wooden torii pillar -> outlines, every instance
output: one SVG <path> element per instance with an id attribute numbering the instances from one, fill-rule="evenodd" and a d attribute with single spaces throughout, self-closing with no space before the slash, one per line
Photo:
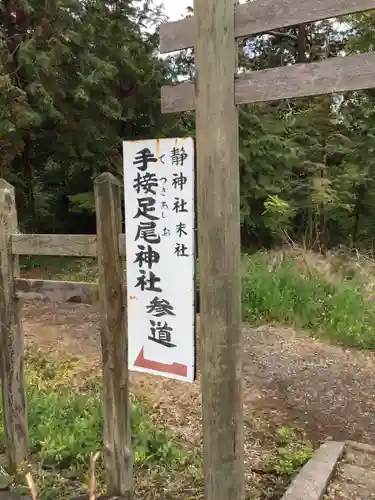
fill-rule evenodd
<path id="1" fill-rule="evenodd" d="M 237 53 L 234 32 L 234 0 L 195 0 L 196 21 L 196 39 L 195 50 L 198 79 L 196 85 L 196 122 L 199 269 L 200 279 L 200 311 L 201 367 L 204 439 L 205 483 L 206 498 L 212 500 L 243 500 L 244 494 L 243 447 L 242 362 L 241 306 L 239 165 L 238 156 L 238 119 L 234 96 L 234 77 L 236 70 Z"/>

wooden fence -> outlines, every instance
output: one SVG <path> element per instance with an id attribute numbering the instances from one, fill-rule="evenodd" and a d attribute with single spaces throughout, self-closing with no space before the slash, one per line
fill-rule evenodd
<path id="1" fill-rule="evenodd" d="M 19 234 L 18 229 L 14 188 L 4 180 L 0 180 L 0 316 L 1 323 L 0 338 L 0 361 L 5 448 L 10 470 L 16 471 L 21 462 L 28 459 L 29 452 L 26 390 L 24 368 L 24 341 L 20 313 L 20 299 L 42 298 L 60 302 L 99 303 L 103 370 L 104 455 L 108 492 L 130 498 L 132 487 L 132 466 L 130 414 L 128 395 L 127 331 L 126 326 L 126 300 L 124 292 L 124 274 L 123 258 L 125 254 L 125 239 L 122 233 L 121 185 L 112 174 L 104 173 L 94 180 L 97 222 L 97 235 L 53 235 Z M 73 282 L 21 279 L 19 275 L 18 255 L 48 255 L 90 257 L 98 257 L 99 285 Z"/>

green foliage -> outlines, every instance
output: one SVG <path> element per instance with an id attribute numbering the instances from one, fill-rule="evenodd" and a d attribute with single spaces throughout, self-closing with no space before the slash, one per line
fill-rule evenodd
<path id="1" fill-rule="evenodd" d="M 275 454 L 269 461 L 267 465 L 268 470 L 282 476 L 285 475 L 290 476 L 300 469 L 311 457 L 313 453 L 313 449 L 312 445 L 309 441 L 298 439 L 295 431 L 288 427 L 281 427 L 276 430 L 275 442 L 278 446 Z"/>
<path id="2" fill-rule="evenodd" d="M 53 361 L 38 351 L 29 351 L 26 358 L 28 383 L 30 446 L 32 454 L 37 456 L 39 463 L 44 467 L 62 467 L 67 468 L 87 465 L 89 454 L 102 449 L 103 422 L 101 404 L 101 383 L 99 378 L 93 378 L 82 387 L 71 387 L 74 373 L 74 363 L 70 361 Z M 145 401 L 135 400 L 132 404 L 132 422 L 134 455 L 135 463 L 140 465 L 157 464 L 175 468 L 185 465 L 188 461 L 187 453 L 178 442 L 172 433 L 158 428 L 153 422 L 151 416 L 152 411 Z M 0 428 L 0 441 L 3 448 L 3 428 Z"/>
<path id="3" fill-rule="evenodd" d="M 240 114 L 241 208 L 242 212 L 244 246 L 249 249 L 277 245 L 291 238 L 309 248 L 326 249 L 341 244 L 360 247 L 372 247 L 374 229 L 371 214 L 373 210 L 373 155 L 368 154 L 373 148 L 373 91 L 347 93 L 337 96 L 298 99 L 241 107 Z M 328 21 L 279 30 L 274 35 L 260 36 L 244 41 L 240 61 L 242 68 L 254 70 L 302 62 L 310 62 L 340 55 L 340 51 L 353 52 L 371 50 L 373 36 L 374 14 L 368 13 L 345 18 L 341 26 Z"/>
<path id="4" fill-rule="evenodd" d="M 245 272 L 243 278 L 243 314 L 244 320 L 257 323 L 275 322 L 290 325 L 295 325 L 335 342 L 348 346 L 371 349 L 375 349 L 375 339 L 372 326 L 375 320 L 375 305 L 363 294 L 363 288 L 354 280 L 345 280 L 336 285 L 314 270 L 304 273 L 298 266 L 293 258 L 286 257 L 281 263 L 273 263 L 266 253 L 261 253 L 245 257 Z"/>
<path id="5" fill-rule="evenodd" d="M 41 232 L 90 233 L 95 231 L 92 179 L 106 169 L 122 177 L 121 141 L 127 139 L 195 134 L 194 113 L 162 116 L 160 112 L 160 87 L 167 82 L 195 77 L 194 53 L 191 49 L 163 59 L 158 56 L 157 27 L 164 18 L 163 13 L 148 0 L 62 0 L 57 3 L 37 0 L 4 0 L 0 12 L 0 175 L 16 186 L 21 230 Z M 240 149 L 241 207 L 243 246 L 247 249 L 276 246 L 290 238 L 310 248 L 321 250 L 343 244 L 351 247 L 372 248 L 375 225 L 372 215 L 375 208 L 374 91 L 368 90 L 333 96 L 290 100 L 240 106 Z M 374 39 L 375 16 L 373 12 L 345 17 L 342 24 L 325 21 L 284 29 L 242 41 L 239 59 L 242 70 L 256 70 L 340 56 L 342 52 L 359 52 L 371 49 Z"/>
<path id="6" fill-rule="evenodd" d="M 43 491 L 42 499 L 63 498 L 68 489 L 83 490 L 90 453 L 103 450 L 103 421 L 101 405 L 101 378 L 94 377 L 82 383 L 75 375 L 75 364 L 73 360 L 53 361 L 40 352 L 31 350 L 26 355 L 26 371 L 28 378 L 29 432 L 32 460 L 40 469 L 38 480 Z M 160 428 L 154 419 L 152 409 L 146 401 L 135 398 L 132 402 L 132 421 L 134 462 L 136 467 L 163 469 L 176 472 L 192 465 L 199 468 L 200 464 L 198 454 L 186 448 L 172 432 Z M 0 448 L 3 448 L 3 427 L 0 426 Z M 99 483 L 104 479 L 100 461 L 99 474 Z M 24 490 L 22 485 L 16 488 L 19 492 Z M 69 478 L 74 484 L 66 484 Z M 53 471 L 53 475 L 47 471 Z"/>
<path id="7" fill-rule="evenodd" d="M 92 179 L 106 169 L 116 174 L 121 171 L 121 140 L 129 138 L 163 135 L 164 128 L 172 121 L 175 129 L 179 129 L 179 120 L 161 117 L 159 97 L 160 86 L 171 75 L 167 64 L 156 56 L 157 40 L 156 35 L 141 29 L 143 25 L 152 26 L 160 21 L 160 8 L 150 8 L 149 1 L 134 2 L 127 0 L 113 1 L 93 0 L 64 0 L 46 3 L 39 0 L 5 1 L 0 9 L 0 174 L 16 186 L 19 197 L 19 209 L 22 225 L 26 230 L 80 232 L 91 232 L 93 226 Z"/>

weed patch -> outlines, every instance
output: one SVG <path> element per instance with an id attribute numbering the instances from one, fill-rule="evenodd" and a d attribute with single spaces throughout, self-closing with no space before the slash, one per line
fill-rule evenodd
<path id="1" fill-rule="evenodd" d="M 28 378 L 29 431 L 32 459 L 37 481 L 43 500 L 70 498 L 70 495 L 84 493 L 87 485 L 86 471 L 90 454 L 102 450 L 103 424 L 101 404 L 101 384 L 99 376 L 82 383 L 74 378 L 74 362 L 69 360 L 58 363 L 47 358 L 39 352 L 31 351 L 27 353 L 26 370 Z M 140 477 L 147 478 L 147 481 L 159 480 L 167 474 L 177 476 L 191 473 L 197 481 L 201 480 L 201 460 L 198 452 L 190 448 L 171 432 L 158 426 L 153 417 L 152 409 L 145 400 L 133 398 L 132 405 L 132 430 L 134 465 Z M 103 464 L 99 460 L 98 467 L 98 476 L 99 486 L 104 486 L 104 477 Z M 0 445 L 4 453 L 3 434 L 3 426 L 0 430 Z M 25 485 L 15 485 L 15 489 L 20 492 L 26 491 Z"/>
<path id="2" fill-rule="evenodd" d="M 371 349 L 375 349 L 375 337 L 373 333 L 373 326 L 375 319 L 375 304 L 366 297 L 358 283 L 351 280 L 344 280 L 338 284 L 327 281 L 319 272 L 312 270 L 303 274 L 292 258 L 287 258 L 276 264 L 272 262 L 267 255 L 261 253 L 246 257 L 243 279 L 243 312 L 244 320 L 256 323 L 276 322 L 300 327 L 337 343 L 352 347 Z"/>
<path id="3" fill-rule="evenodd" d="M 294 430 L 288 427 L 282 427 L 276 430 L 275 439 L 277 445 L 277 449 L 275 453 L 269 461 L 266 468 L 278 476 L 290 476 L 300 469 L 312 456 L 313 452 L 312 444 L 308 441 L 299 439 L 298 438 Z"/>

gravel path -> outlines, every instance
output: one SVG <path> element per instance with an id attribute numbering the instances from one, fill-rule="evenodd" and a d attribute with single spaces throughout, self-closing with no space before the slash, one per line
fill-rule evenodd
<path id="1" fill-rule="evenodd" d="M 375 372 L 375 353 L 360 352 L 326 344 L 304 336 L 297 336 L 291 329 L 267 328 L 254 329 L 245 328 L 245 370 L 246 386 L 260 388 L 262 396 L 253 404 L 280 410 L 303 426 L 311 436 L 319 440 L 331 437 L 336 440 L 350 439 L 365 442 L 375 443 L 375 398 L 374 394 Z"/>
<path id="2" fill-rule="evenodd" d="M 328 345 L 305 336 L 298 336 L 290 329 L 264 327 L 255 329 L 244 327 L 245 413 L 269 413 L 275 421 L 288 423 L 295 422 L 305 429 L 311 439 L 318 441 L 331 437 L 336 440 L 349 439 L 375 444 L 375 398 L 374 394 L 375 372 L 375 356 L 371 353 L 350 351 L 339 347 Z M 97 311 L 90 306 L 33 302 L 26 302 L 23 308 L 26 341 L 49 349 L 57 355 L 62 352 L 79 356 L 83 366 L 98 367 L 100 359 L 100 343 Z M 183 419 L 186 432 L 196 432 L 197 424 L 193 414 L 190 426 L 186 408 L 198 415 L 200 402 L 199 383 L 185 384 L 161 378 L 133 374 L 132 379 L 138 386 L 146 389 L 148 394 L 155 397 L 156 402 L 174 412 L 176 422 Z"/>

